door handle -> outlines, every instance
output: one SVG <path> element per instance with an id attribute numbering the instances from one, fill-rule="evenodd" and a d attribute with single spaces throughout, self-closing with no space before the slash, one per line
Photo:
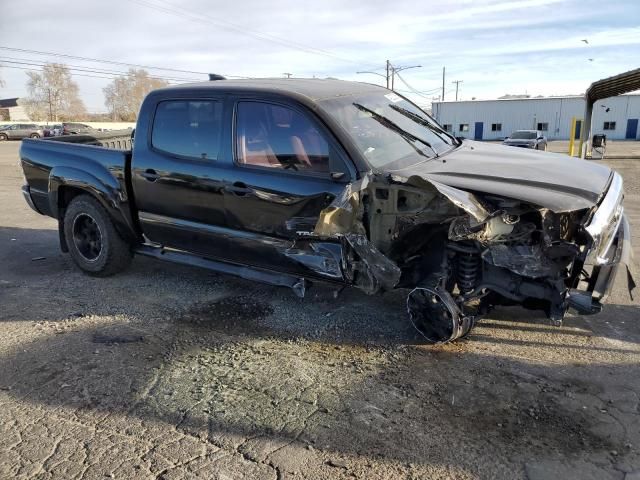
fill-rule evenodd
<path id="1" fill-rule="evenodd" d="M 151 182 L 155 182 L 160 176 L 155 170 L 151 169 L 148 169 L 144 171 L 146 172 L 141 173 L 140 175 L 147 180 Z"/>
<path id="2" fill-rule="evenodd" d="M 248 187 L 242 182 L 235 182 L 231 185 L 224 186 L 224 190 L 235 195 L 239 196 L 243 196 L 252 191 L 252 189 Z"/>

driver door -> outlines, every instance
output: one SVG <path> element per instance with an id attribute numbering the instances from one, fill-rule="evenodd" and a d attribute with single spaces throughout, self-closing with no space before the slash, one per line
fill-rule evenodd
<path id="1" fill-rule="evenodd" d="M 328 132 L 311 114 L 296 106 L 248 99 L 238 101 L 235 106 L 233 183 L 226 185 L 223 192 L 228 227 L 233 231 L 233 254 L 237 262 L 292 273 L 300 273 L 306 276 L 315 274 L 306 270 L 284 253 L 290 247 L 300 248 L 299 235 L 313 231 L 321 213 L 344 189 L 352 177 L 346 155 Z"/>

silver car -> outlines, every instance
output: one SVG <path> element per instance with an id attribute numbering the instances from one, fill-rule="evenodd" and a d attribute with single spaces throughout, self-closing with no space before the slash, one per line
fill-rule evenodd
<path id="1" fill-rule="evenodd" d="M 36 138 L 40 138 L 44 136 L 43 128 L 35 124 L 12 124 L 0 130 L 0 141 L 10 140 L 11 139 Z"/>
<path id="2" fill-rule="evenodd" d="M 514 146 L 546 151 L 547 149 L 547 140 L 542 131 L 536 130 L 516 130 L 510 137 L 506 137 L 503 142 L 503 145 Z"/>

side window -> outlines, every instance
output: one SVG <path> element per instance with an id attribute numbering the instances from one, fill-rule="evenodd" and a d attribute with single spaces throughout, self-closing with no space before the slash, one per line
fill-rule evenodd
<path id="1" fill-rule="evenodd" d="M 290 108 L 277 105 L 259 102 L 242 101 L 238 103 L 236 115 L 236 154 L 238 164 L 290 170 L 329 173 L 329 145 L 323 135 L 308 117 Z"/>
<path id="2" fill-rule="evenodd" d="M 222 103 L 215 101 L 175 100 L 160 102 L 157 107 L 153 123 L 152 136 L 152 146 L 156 149 L 167 153 L 194 158 L 216 160 L 219 154 L 222 122 Z"/>

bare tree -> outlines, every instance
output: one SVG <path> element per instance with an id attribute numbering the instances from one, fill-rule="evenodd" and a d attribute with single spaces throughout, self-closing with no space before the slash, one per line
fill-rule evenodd
<path id="1" fill-rule="evenodd" d="M 27 71 L 29 79 L 27 83 L 29 95 L 25 102 L 25 106 L 30 117 L 35 120 L 43 120 L 47 119 L 51 121 L 74 120 L 83 120 L 86 116 L 86 109 L 79 95 L 79 90 L 77 85 L 72 79 L 71 73 L 64 64 L 48 63 L 43 67 L 42 72 Z"/>
<path id="2" fill-rule="evenodd" d="M 152 90 L 163 87 L 168 85 L 168 82 L 150 76 L 146 70 L 131 68 L 127 75 L 117 77 L 106 87 L 103 90 L 105 97 L 105 105 L 108 109 L 112 120 L 117 121 L 136 121 L 139 108 L 145 96 Z"/>

